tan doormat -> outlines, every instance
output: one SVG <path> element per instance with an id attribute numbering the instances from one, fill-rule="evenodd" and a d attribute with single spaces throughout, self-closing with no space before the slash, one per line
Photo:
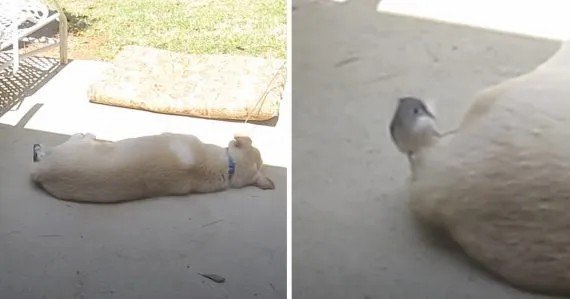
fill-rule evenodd
<path id="1" fill-rule="evenodd" d="M 218 119 L 264 121 L 278 116 L 279 106 L 284 88 L 286 73 L 284 60 L 230 55 L 191 55 L 138 46 L 127 46 L 115 58 L 112 66 L 104 75 L 101 81 L 96 82 L 88 89 L 88 95 L 91 102 L 163 113 Z"/>

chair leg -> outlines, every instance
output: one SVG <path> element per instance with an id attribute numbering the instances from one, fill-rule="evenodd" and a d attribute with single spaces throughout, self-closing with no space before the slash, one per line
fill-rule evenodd
<path id="1" fill-rule="evenodd" d="M 60 9 L 59 18 L 59 22 L 60 44 L 60 58 L 61 64 L 67 64 L 68 62 L 68 52 L 67 54 L 68 46 L 68 42 L 67 44 L 68 36 L 68 26 L 67 19 L 63 11 L 61 10 Z"/>

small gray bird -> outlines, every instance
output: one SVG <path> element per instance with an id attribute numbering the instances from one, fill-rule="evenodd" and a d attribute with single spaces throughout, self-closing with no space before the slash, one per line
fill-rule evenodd
<path id="1" fill-rule="evenodd" d="M 422 100 L 412 97 L 405 97 L 400 99 L 393 118 L 390 124 L 390 131 L 392 139 L 399 151 L 407 155 L 411 164 L 413 161 L 414 155 L 420 148 L 428 146 L 437 140 L 441 135 L 436 128 L 435 116 L 430 112 L 425 104 Z"/>

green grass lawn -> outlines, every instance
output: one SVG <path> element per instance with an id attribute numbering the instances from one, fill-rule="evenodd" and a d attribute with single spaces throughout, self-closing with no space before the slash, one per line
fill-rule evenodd
<path id="1" fill-rule="evenodd" d="M 125 45 L 140 45 L 186 53 L 207 54 L 239 54 L 256 56 L 286 58 L 286 0 L 58 0 L 59 4 L 64 8 L 69 19 L 71 36 L 70 41 L 70 57 L 75 57 L 109 60 Z"/>

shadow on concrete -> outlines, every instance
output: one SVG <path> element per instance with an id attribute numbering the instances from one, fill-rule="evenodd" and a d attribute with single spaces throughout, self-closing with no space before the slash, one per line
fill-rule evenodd
<path id="1" fill-rule="evenodd" d="M 57 58 L 33 56 L 24 59 L 20 61 L 20 67 L 17 73 L 13 75 L 11 67 L 4 70 L 0 75 L 0 116 L 9 111 L 17 110 L 24 99 L 32 95 L 43 86 L 52 78 L 66 66 L 61 64 Z M 11 59 L 11 54 L 5 53 L 0 53 L 0 64 L 5 62 Z"/>
<path id="2" fill-rule="evenodd" d="M 251 120 L 247 122 L 251 124 L 258 125 L 274 127 L 277 125 L 279 118 L 279 116 L 277 116 L 265 121 L 255 121 Z M 245 121 L 241 120 L 218 120 L 221 121 L 231 122 L 238 123 L 242 123 Z"/>
<path id="3" fill-rule="evenodd" d="M 236 123 L 244 123 L 246 120 L 234 120 L 215 118 L 209 118 L 197 116 L 181 114 L 169 113 L 163 113 L 155 111 L 145 109 L 141 108 L 135 108 L 123 107 L 111 104 L 101 103 L 94 103 L 100 105 L 104 105 L 124 109 L 128 109 L 145 111 L 151 113 L 167 115 L 183 116 L 185 117 L 198 119 L 211 120 L 219 122 Z M 276 126 L 279 120 L 279 115 L 264 121 L 248 120 L 247 123 L 256 125 L 272 127 Z"/>
<path id="4" fill-rule="evenodd" d="M 26 125 L 34 115 L 34 114 L 38 112 L 44 104 L 43 103 L 39 103 L 32 106 L 32 107 L 18 122 L 16 125 L 16 127 L 24 128 Z"/>
<path id="5" fill-rule="evenodd" d="M 55 199 L 32 183 L 29 176 L 32 163 L 32 147 L 35 142 L 53 146 L 67 140 L 69 136 L 27 129 L 15 126 L 0 125 L 0 251 L 4 257 L 0 261 L 0 293 L 4 298 L 39 297 L 67 298 L 76 297 L 98 297 L 111 294 L 123 298 L 266 298 L 286 298 L 286 168 L 268 167 L 266 171 L 276 185 L 276 190 L 266 191 L 254 187 L 229 190 L 222 192 L 141 200 L 112 205 L 75 203 Z M 220 275 L 225 278 L 227 282 L 218 284 L 203 277 L 200 273 Z"/>

